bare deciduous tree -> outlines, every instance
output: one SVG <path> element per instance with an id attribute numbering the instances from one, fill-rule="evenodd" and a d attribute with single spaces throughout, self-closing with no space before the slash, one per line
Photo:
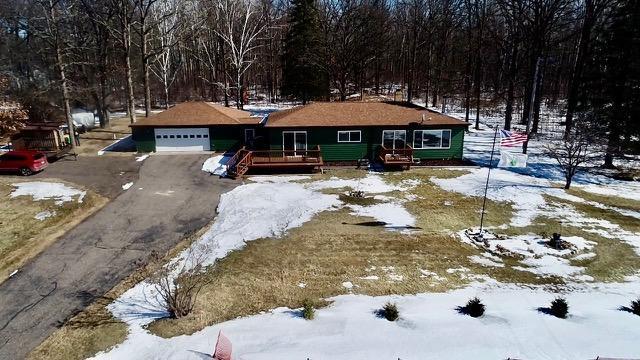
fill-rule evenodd
<path id="1" fill-rule="evenodd" d="M 68 34 L 65 30 L 71 18 L 71 12 L 75 7 L 75 3 L 63 2 L 60 0 L 37 0 L 37 6 L 41 9 L 40 17 L 36 17 L 31 29 L 32 33 L 43 40 L 48 46 L 48 48 L 53 54 L 54 63 L 58 73 L 62 98 L 63 109 L 66 121 L 69 131 L 69 136 L 71 148 L 75 151 L 75 138 L 73 120 L 71 115 L 69 83 L 67 74 L 70 63 L 69 57 L 73 51 L 67 41 Z"/>
<path id="2" fill-rule="evenodd" d="M 565 189 L 569 189 L 573 178 L 580 166 L 593 159 L 601 153 L 601 148 L 595 137 L 592 127 L 583 123 L 578 126 L 574 126 L 564 139 L 558 140 L 546 146 L 546 153 L 557 161 L 561 168 L 565 176 Z"/>
<path id="3" fill-rule="evenodd" d="M 169 89 L 173 83 L 178 72 L 183 62 L 174 60 L 174 49 L 177 45 L 181 35 L 180 18 L 180 14 L 179 10 L 183 3 L 181 0 L 160 0 L 156 5 L 155 11 L 152 12 L 152 19 L 157 33 L 155 46 L 158 51 L 152 62 L 150 68 L 151 72 L 159 79 L 162 85 L 164 94 L 165 109 L 169 109 Z"/>
<path id="4" fill-rule="evenodd" d="M 167 311 L 172 318 L 179 318 L 188 315 L 193 309 L 197 297 L 202 288 L 208 283 L 207 275 L 203 272 L 204 268 L 204 262 L 208 252 L 206 246 L 193 246 L 187 250 L 185 256 L 162 267 L 149 278 L 162 300 Z"/>
<path id="5" fill-rule="evenodd" d="M 221 23 L 220 29 L 215 30 L 229 48 L 228 55 L 230 63 L 234 71 L 234 79 L 236 86 L 236 105 L 239 109 L 243 108 L 244 100 L 243 95 L 244 91 L 243 82 L 243 76 L 256 60 L 256 56 L 254 52 L 260 45 L 257 41 L 258 37 L 264 32 L 265 26 L 260 13 L 251 0 L 220 0 L 217 4 L 217 9 L 219 14 L 218 18 Z"/>

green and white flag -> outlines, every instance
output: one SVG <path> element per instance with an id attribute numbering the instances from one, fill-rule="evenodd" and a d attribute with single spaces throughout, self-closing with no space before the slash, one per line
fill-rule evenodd
<path id="1" fill-rule="evenodd" d="M 500 151 L 501 157 L 497 167 L 527 167 L 527 155 L 525 154 L 518 153 L 506 151 Z"/>

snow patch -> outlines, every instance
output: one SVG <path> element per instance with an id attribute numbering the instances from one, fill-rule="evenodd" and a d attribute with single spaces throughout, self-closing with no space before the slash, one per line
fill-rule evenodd
<path id="1" fill-rule="evenodd" d="M 502 262 L 497 262 L 489 258 L 481 256 L 475 255 L 468 257 L 470 261 L 487 267 L 503 267 L 505 266 Z"/>
<path id="2" fill-rule="evenodd" d="M 202 171 L 208 172 L 214 175 L 222 176 L 226 176 L 227 172 L 227 165 L 226 165 L 231 156 L 218 155 L 213 157 L 209 158 L 203 163 L 202 167 Z"/>
<path id="3" fill-rule="evenodd" d="M 368 206 L 354 205 L 349 205 L 347 206 L 353 210 L 350 214 L 366 217 L 371 217 L 378 221 L 386 223 L 385 226 L 390 228 L 397 227 L 410 227 L 415 225 L 415 217 L 408 212 L 402 205 L 390 202 L 391 203 L 381 203 Z"/>
<path id="4" fill-rule="evenodd" d="M 35 215 L 34 218 L 38 220 L 43 221 L 48 218 L 52 217 L 56 215 L 56 212 L 54 211 L 44 210 L 46 211 L 42 211 Z"/>
<path id="5" fill-rule="evenodd" d="M 380 175 L 376 174 L 368 174 L 364 178 L 358 179 L 342 179 L 335 177 L 325 180 L 317 181 L 310 184 L 309 187 L 314 190 L 333 189 L 348 188 L 370 194 L 375 194 L 386 193 L 394 191 L 405 191 L 416 186 L 420 182 L 408 181 L 404 181 L 399 185 L 391 185 L 384 181 Z"/>
<path id="6" fill-rule="evenodd" d="M 82 191 L 66 185 L 62 183 L 46 182 L 23 182 L 21 183 L 15 183 L 11 185 L 16 188 L 10 195 L 11 198 L 22 196 L 31 196 L 34 201 L 47 200 L 54 199 L 56 205 L 61 205 L 66 202 L 74 201 L 75 196 L 78 203 L 82 203 L 83 199 L 86 195 L 86 191 Z"/>
<path id="7" fill-rule="evenodd" d="M 146 154 L 135 158 L 136 160 L 136 162 L 142 162 L 147 159 L 150 155 L 148 154 Z"/>

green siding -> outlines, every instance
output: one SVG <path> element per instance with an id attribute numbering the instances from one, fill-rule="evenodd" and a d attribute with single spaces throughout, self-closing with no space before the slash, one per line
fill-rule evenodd
<path id="1" fill-rule="evenodd" d="M 341 128 L 306 127 L 292 128 L 270 128 L 268 138 L 271 149 L 282 149 L 282 131 L 306 131 L 308 148 L 311 149 L 319 145 L 322 151 L 323 159 L 327 161 L 354 161 L 363 158 L 375 159 L 382 141 L 382 130 L 407 130 L 407 141 L 410 146 L 413 142 L 413 127 L 383 127 Z M 451 148 L 447 149 L 420 149 L 414 151 L 414 156 L 421 159 L 461 159 L 464 134 L 464 128 L 452 128 Z M 337 132 L 342 130 L 361 130 L 362 138 L 361 143 L 337 143 Z M 445 127 L 441 129 L 449 129 Z"/>
<path id="2" fill-rule="evenodd" d="M 445 159 L 462 159 L 463 152 L 464 130 L 463 128 L 453 128 L 451 136 L 451 145 L 449 149 L 414 149 L 414 157 L 417 158 L 430 160 Z M 413 143 L 413 132 L 411 135 L 410 143 Z"/>
<path id="3" fill-rule="evenodd" d="M 211 147 L 211 151 L 224 152 L 240 147 L 244 140 L 244 126 L 214 126 L 209 128 Z"/>
<path id="4" fill-rule="evenodd" d="M 449 129 L 445 127 L 431 128 L 421 127 L 368 127 L 356 128 L 338 127 L 334 128 L 322 127 L 274 128 L 257 128 L 256 135 L 266 135 L 269 149 L 282 149 L 282 131 L 306 131 L 309 150 L 320 145 L 324 161 L 353 161 L 363 158 L 375 160 L 381 143 L 383 130 L 407 130 L 407 144 L 413 145 L 413 130 L 422 129 Z M 223 152 L 236 149 L 241 146 L 244 141 L 244 130 L 248 126 L 209 126 L 211 151 Z M 449 149 L 414 149 L 414 157 L 424 160 L 453 159 L 462 159 L 463 154 L 464 128 L 460 127 L 451 128 L 452 132 L 451 145 Z M 132 138 L 136 142 L 138 152 L 150 152 L 155 151 L 154 129 L 145 127 L 133 127 L 132 132 Z M 337 132 L 343 130 L 361 130 L 361 143 L 337 143 Z"/>
<path id="5" fill-rule="evenodd" d="M 137 152 L 155 152 L 155 145 L 154 128 L 142 127 L 132 127 L 132 138 L 136 144 Z"/>

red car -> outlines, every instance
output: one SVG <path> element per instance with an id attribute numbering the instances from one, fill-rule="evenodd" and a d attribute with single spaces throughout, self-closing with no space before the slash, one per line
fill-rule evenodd
<path id="1" fill-rule="evenodd" d="M 22 175 L 27 176 L 42 170 L 48 166 L 48 162 L 46 156 L 43 152 L 35 151 L 10 151 L 0 155 L 0 171 L 7 172 L 18 172 Z"/>

